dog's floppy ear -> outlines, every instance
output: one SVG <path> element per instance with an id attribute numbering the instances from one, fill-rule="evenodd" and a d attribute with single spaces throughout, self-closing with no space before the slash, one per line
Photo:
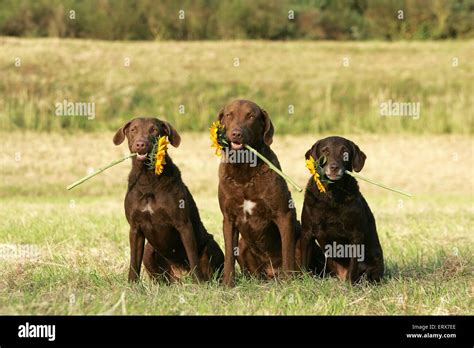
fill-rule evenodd
<path id="1" fill-rule="evenodd" d="M 132 121 L 128 121 L 120 128 L 117 131 L 113 138 L 113 141 L 115 145 L 119 145 L 123 142 L 125 138 L 125 134 L 126 130 L 130 125 Z"/>
<path id="2" fill-rule="evenodd" d="M 274 129 L 273 125 L 270 119 L 268 114 L 264 109 L 260 109 L 264 119 L 264 132 L 263 136 L 265 144 L 269 146 L 271 145 L 273 141 Z"/>
<path id="3" fill-rule="evenodd" d="M 351 144 L 353 149 L 352 165 L 352 169 L 356 172 L 360 172 L 362 169 L 365 163 L 366 157 L 365 153 L 361 151 L 357 145 L 353 142 L 351 140 Z"/>
<path id="4" fill-rule="evenodd" d="M 224 106 L 219 112 L 217 116 L 217 120 L 222 124 L 222 120 L 224 115 L 224 108 L 225 110 Z"/>
<path id="5" fill-rule="evenodd" d="M 318 147 L 320 143 L 320 140 L 319 140 L 306 152 L 305 157 L 307 159 L 309 159 L 313 152 L 315 153 L 315 160 L 318 160 Z"/>
<path id="6" fill-rule="evenodd" d="M 170 142 L 174 147 L 178 147 L 180 145 L 181 139 L 180 135 L 179 134 L 173 126 L 169 123 L 165 121 L 161 121 L 159 120 L 162 126 L 163 132 L 167 135 Z"/>

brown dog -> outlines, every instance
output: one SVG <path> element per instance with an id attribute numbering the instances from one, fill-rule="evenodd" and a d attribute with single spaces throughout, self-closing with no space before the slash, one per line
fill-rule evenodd
<path id="1" fill-rule="evenodd" d="M 269 278 L 274 277 L 280 268 L 285 275 L 295 270 L 295 243 L 300 232 L 292 199 L 285 180 L 269 168 L 265 163 L 254 157 L 252 162 L 236 163 L 231 158 L 253 159 L 244 147 L 244 144 L 250 145 L 273 163 L 276 167 L 281 168 L 277 158 L 270 148 L 273 138 L 274 129 L 267 112 L 251 101 L 243 100 L 235 100 L 224 107 L 218 114 L 218 119 L 225 128 L 225 134 L 230 146 L 225 149 L 219 169 L 219 182 L 218 193 L 220 208 L 223 215 L 223 227 L 225 246 L 224 284 L 233 286 L 235 269 L 235 257 L 245 274 Z"/>
<path id="2" fill-rule="evenodd" d="M 202 224 L 197 207 L 190 192 L 181 179 L 180 171 L 173 163 L 170 157 L 166 153 L 164 171 L 158 176 L 145 165 L 146 156 L 152 149 L 152 139 L 157 136 L 167 135 L 172 146 L 178 147 L 181 139 L 176 130 L 167 122 L 154 118 L 136 118 L 124 124 L 116 133 L 113 139 L 114 145 L 119 145 L 127 138 L 130 151 L 140 154 L 132 159 L 132 169 L 129 176 L 128 189 L 125 199 L 125 213 L 130 226 L 130 236 L 131 257 L 128 281 L 135 281 L 139 278 L 142 259 L 148 273 L 153 279 L 177 280 L 183 273 L 191 270 L 198 279 L 209 280 L 215 272 L 221 273 L 224 256 L 218 245 Z"/>
<path id="3" fill-rule="evenodd" d="M 332 136 L 318 141 L 306 152 L 306 159 L 312 157 L 316 160 L 325 155 L 326 161 L 323 167 L 325 176 L 334 182 L 327 184 L 327 192 L 320 192 L 313 178 L 309 180 L 306 190 L 301 220 L 302 224 L 302 238 L 301 245 L 303 266 L 307 265 L 307 248 L 313 243 L 315 237 L 327 256 L 327 269 L 329 273 L 336 275 L 341 279 L 347 279 L 354 283 L 366 274 L 368 281 L 378 281 L 382 278 L 384 270 L 383 252 L 378 238 L 374 217 L 366 201 L 360 192 L 357 182 L 353 177 L 345 174 L 345 170 L 352 170 L 359 172 L 364 166 L 366 155 L 353 142 L 341 137 Z"/>

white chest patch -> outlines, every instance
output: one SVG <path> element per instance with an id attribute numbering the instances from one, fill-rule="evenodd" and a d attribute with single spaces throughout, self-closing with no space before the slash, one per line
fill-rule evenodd
<path id="1" fill-rule="evenodd" d="M 154 212 L 151 207 L 150 203 L 146 203 L 148 204 L 144 207 L 145 208 L 140 211 L 144 212 L 148 212 L 151 216 Z"/>
<path id="2" fill-rule="evenodd" d="M 243 212 L 245 216 L 247 214 L 252 215 L 253 209 L 255 208 L 256 204 L 256 203 L 249 200 L 244 200 L 242 207 L 243 207 Z"/>

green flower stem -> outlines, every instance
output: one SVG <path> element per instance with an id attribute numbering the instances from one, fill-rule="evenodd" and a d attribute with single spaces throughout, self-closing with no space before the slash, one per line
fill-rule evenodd
<path id="1" fill-rule="evenodd" d="M 413 196 L 409 193 L 396 189 L 388 187 L 384 185 L 371 180 L 353 172 L 346 170 L 345 173 L 351 176 L 362 180 L 391 191 L 404 195 L 408 197 L 412 197 Z"/>
<path id="2" fill-rule="evenodd" d="M 80 179 L 68 186 L 67 185 L 67 190 L 70 190 L 75 187 L 79 185 L 93 177 L 99 174 L 107 169 L 124 161 L 132 157 L 137 156 L 137 153 L 131 153 L 120 159 L 116 160 L 112 162 L 106 166 L 98 169 L 92 173 Z"/>
<path id="3" fill-rule="evenodd" d="M 295 187 L 298 192 L 302 192 L 303 190 L 289 177 L 276 167 L 267 159 L 256 150 L 252 148 L 252 147 L 248 145 L 244 145 L 244 147 L 255 154 L 263 161 L 273 170 L 283 178 L 289 183 Z"/>

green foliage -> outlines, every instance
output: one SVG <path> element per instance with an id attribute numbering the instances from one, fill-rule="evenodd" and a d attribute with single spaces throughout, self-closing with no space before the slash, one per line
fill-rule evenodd
<path id="1" fill-rule="evenodd" d="M 433 39 L 473 37 L 474 0 L 433 0 L 288 0 L 274 1 L 258 0 L 197 0 L 165 1 L 141 0 L 135 1 L 117 0 L 0 0 L 0 35 L 39 37 L 49 36 L 58 37 L 90 38 L 110 40 L 152 40 L 156 39 L 189 40 L 214 39 L 324 39 L 338 40 L 381 39 Z M 398 18 L 398 11 L 403 11 L 403 19 Z M 75 17 L 71 19 L 70 11 L 74 11 Z M 185 18 L 179 17 L 182 9 Z M 294 11 L 294 19 L 290 15 L 290 11 Z"/>

